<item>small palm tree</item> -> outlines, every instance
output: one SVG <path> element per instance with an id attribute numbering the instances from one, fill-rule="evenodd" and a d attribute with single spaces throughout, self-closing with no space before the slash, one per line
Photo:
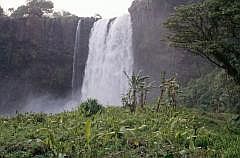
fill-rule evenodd
<path id="1" fill-rule="evenodd" d="M 161 106 L 165 91 L 166 91 L 166 87 L 164 86 L 166 82 L 166 74 L 167 73 L 163 72 L 161 74 L 161 83 L 159 87 L 160 89 L 160 96 L 158 98 L 157 108 L 156 110 L 158 113 L 160 109 L 160 105 Z"/>
<path id="2" fill-rule="evenodd" d="M 175 108 L 176 108 L 177 104 L 177 96 L 180 91 L 179 92 L 180 87 L 175 76 L 169 79 L 166 79 L 166 73 L 165 72 L 161 73 L 161 85 L 159 86 L 160 90 L 160 95 L 158 99 L 157 110 L 158 113 L 160 109 L 161 104 L 164 99 L 165 94 L 170 102 L 168 103 Z"/>
<path id="3" fill-rule="evenodd" d="M 128 93 L 129 97 L 128 100 L 129 98 L 128 105 L 130 106 L 130 110 L 131 112 L 135 112 L 136 111 L 137 101 L 137 95 L 142 89 L 142 93 L 143 92 L 145 85 L 144 87 L 145 83 L 145 80 L 149 79 L 151 77 L 147 76 L 143 76 L 142 77 L 141 72 L 140 70 L 137 74 L 133 73 L 132 76 L 129 76 L 124 70 L 124 73 L 128 79 L 129 83 L 129 88 Z"/>
<path id="4" fill-rule="evenodd" d="M 177 94 L 179 93 L 179 89 L 180 87 L 178 83 L 177 82 L 176 77 L 171 78 L 168 82 L 169 82 L 168 89 L 168 96 L 170 100 L 170 105 L 174 107 L 175 109 L 177 105 Z"/>
<path id="5" fill-rule="evenodd" d="M 153 83 L 155 82 L 147 82 L 147 78 L 139 87 L 139 93 L 140 93 L 139 95 L 140 105 L 142 109 L 144 109 L 144 105 L 146 105 L 147 101 L 147 96 L 150 92 L 153 87 L 154 89 Z"/>

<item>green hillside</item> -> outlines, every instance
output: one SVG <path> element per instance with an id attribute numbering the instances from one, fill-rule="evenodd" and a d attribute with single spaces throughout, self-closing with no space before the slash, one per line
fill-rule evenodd
<path id="1" fill-rule="evenodd" d="M 60 157 L 58 158 L 68 157 L 161 157 L 170 158 L 175 157 L 222 157 L 237 158 L 240 154 L 240 138 L 237 125 L 238 117 L 230 114 L 208 113 L 192 109 L 181 109 L 183 108 L 174 109 L 163 107 L 158 114 L 153 108 L 149 108 L 145 111 L 138 109 L 135 114 L 131 114 L 128 109 L 122 108 L 107 108 L 88 118 L 81 108 L 71 112 L 65 112 L 57 115 L 35 114 L 20 114 L 12 118 L 0 118 L 0 157 L 6 158 L 23 157 Z"/>

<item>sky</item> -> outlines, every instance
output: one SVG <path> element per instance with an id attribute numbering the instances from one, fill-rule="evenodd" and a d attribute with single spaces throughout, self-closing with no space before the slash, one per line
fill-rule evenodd
<path id="1" fill-rule="evenodd" d="M 99 14 L 106 18 L 118 16 L 127 13 L 128 9 L 130 6 L 133 0 L 52 0 L 54 3 L 56 11 L 57 10 L 64 10 L 81 17 L 88 16 L 94 16 L 95 14 Z M 21 5 L 25 4 L 25 0 L 0 0 L 0 5 L 5 11 L 9 8 L 16 8 Z"/>

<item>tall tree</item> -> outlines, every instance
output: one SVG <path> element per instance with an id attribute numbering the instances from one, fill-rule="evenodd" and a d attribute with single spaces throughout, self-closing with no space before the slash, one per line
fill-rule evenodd
<path id="1" fill-rule="evenodd" d="M 216 65 L 226 70 L 228 74 L 232 76 L 239 85 L 240 83 L 240 0 L 205 0 L 198 3 L 182 6 L 176 8 L 176 12 L 168 19 L 165 25 L 170 31 L 168 38 L 172 46 L 185 49 L 191 52 L 201 56 L 207 59 Z"/>
<path id="2" fill-rule="evenodd" d="M 11 16 L 16 18 L 28 16 L 29 15 L 28 11 L 28 7 L 24 5 L 20 6 L 16 9 L 16 10 L 12 12 Z"/>
<path id="3" fill-rule="evenodd" d="M 44 14 L 48 14 L 53 12 L 54 5 L 52 1 L 46 0 L 27 0 L 27 5 L 29 8 L 29 14 L 33 16 L 42 16 Z"/>
<path id="4" fill-rule="evenodd" d="M 3 16 L 4 15 L 4 11 L 2 7 L 0 5 L 0 16 Z"/>

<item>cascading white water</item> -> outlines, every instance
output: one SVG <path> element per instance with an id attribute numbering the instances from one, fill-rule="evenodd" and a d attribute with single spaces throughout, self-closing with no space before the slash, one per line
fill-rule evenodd
<path id="1" fill-rule="evenodd" d="M 121 95 L 126 93 L 128 86 L 128 81 L 126 77 L 123 72 L 125 71 L 129 74 L 131 74 L 133 70 L 133 64 L 132 41 L 132 32 L 131 19 L 129 15 L 124 15 L 124 16 L 117 18 L 114 20 L 108 20 L 104 19 L 97 21 L 92 29 L 91 35 L 89 43 L 89 52 L 81 93 L 81 97 L 82 101 L 92 98 L 97 99 L 101 103 L 105 105 L 121 105 Z"/>
<path id="2" fill-rule="evenodd" d="M 78 64 L 79 64 L 78 61 L 79 61 L 78 58 L 80 57 L 79 52 L 80 48 L 81 30 L 81 24 L 82 20 L 79 20 L 76 33 L 75 45 L 74 50 L 73 65 L 72 82 L 72 96 L 76 98 L 74 98 L 75 100 L 78 98 L 74 96 L 80 96 L 81 91 L 80 86 L 81 88 L 81 83 L 79 77 L 80 79 L 80 72 Z"/>

